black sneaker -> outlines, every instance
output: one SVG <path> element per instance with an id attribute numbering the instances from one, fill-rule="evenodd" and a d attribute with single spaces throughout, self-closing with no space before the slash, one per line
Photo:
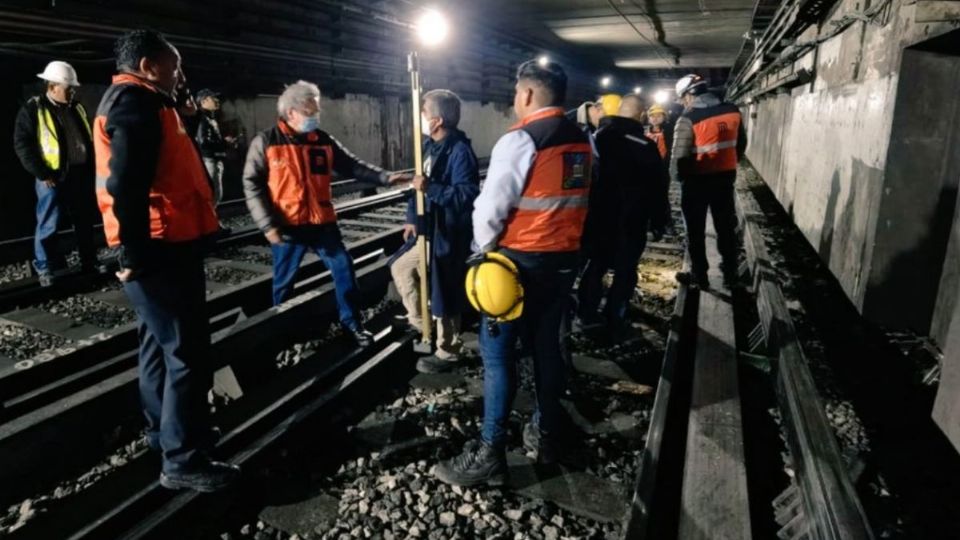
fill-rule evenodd
<path id="1" fill-rule="evenodd" d="M 709 279 L 707 274 L 696 274 L 692 272 L 678 272 L 675 277 L 678 282 L 689 286 L 695 288 L 709 289 L 710 287 Z"/>
<path id="2" fill-rule="evenodd" d="M 597 330 L 603 326 L 604 322 L 600 315 L 593 315 L 595 316 L 583 317 L 578 316 L 574 319 L 571 326 L 571 331 L 575 333 L 585 333 Z"/>
<path id="3" fill-rule="evenodd" d="M 504 450 L 496 450 L 482 441 L 473 440 L 466 444 L 462 453 L 449 460 L 440 462 L 435 466 L 433 474 L 437 479 L 448 484 L 466 487 L 471 487 L 483 484 L 494 486 L 505 485 L 507 478 L 507 470 L 506 459 Z"/>
<path id="4" fill-rule="evenodd" d="M 362 328 L 357 329 L 349 329 L 345 331 L 349 334 L 359 347 L 368 347 L 374 343 L 374 335 L 370 332 Z"/>
<path id="5" fill-rule="evenodd" d="M 429 374 L 432 373 L 443 373 L 452 370 L 458 363 L 459 357 L 444 358 L 440 358 L 435 355 L 420 357 L 416 365 L 417 372 Z"/>
<path id="6" fill-rule="evenodd" d="M 533 453 L 538 464 L 543 465 L 551 465 L 559 462 L 560 458 L 558 444 L 551 440 L 545 437 L 538 427 L 537 428 L 531 420 L 524 425 L 522 437 L 524 447 L 528 452 Z"/>
<path id="7" fill-rule="evenodd" d="M 206 493 L 218 491 L 227 487 L 236 481 L 240 475 L 240 468 L 235 465 L 211 460 L 191 470 L 183 472 L 163 472 L 160 476 L 160 484 L 165 488 L 173 490 L 188 489 Z"/>

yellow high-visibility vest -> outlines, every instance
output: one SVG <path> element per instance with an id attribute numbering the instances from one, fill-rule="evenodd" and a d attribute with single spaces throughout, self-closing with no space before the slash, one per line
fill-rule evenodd
<path id="1" fill-rule="evenodd" d="M 54 121 L 48 108 L 41 106 L 38 102 L 37 113 L 38 129 L 37 127 L 38 138 L 41 149 L 46 165 L 53 170 L 60 170 L 60 148 Z M 84 108 L 80 103 L 76 103 L 77 111 L 84 125 L 88 135 L 92 136 L 92 131 Z"/>

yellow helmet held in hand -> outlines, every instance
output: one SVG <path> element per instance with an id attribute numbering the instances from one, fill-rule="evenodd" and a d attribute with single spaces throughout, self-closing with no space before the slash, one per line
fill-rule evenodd
<path id="1" fill-rule="evenodd" d="M 523 290 L 516 265 L 502 253 L 490 252 L 483 255 L 479 263 L 472 264 L 468 269 L 465 283 L 468 300 L 475 309 L 490 318 L 495 322 L 503 322 L 515 320 L 521 316 L 523 309 Z"/>

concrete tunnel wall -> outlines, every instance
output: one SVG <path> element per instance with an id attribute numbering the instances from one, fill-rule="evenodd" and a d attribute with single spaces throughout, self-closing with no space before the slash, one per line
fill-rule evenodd
<path id="1" fill-rule="evenodd" d="M 748 105 L 750 144 L 746 153 L 813 247 L 832 271 L 851 300 L 871 320 L 892 326 L 910 327 L 924 335 L 934 329 L 943 344 L 943 321 L 933 321 L 934 306 L 909 310 L 910 291 L 889 280 L 910 254 L 909 250 L 923 242 L 940 197 L 939 186 L 915 183 L 911 191 L 894 179 L 887 161 L 891 138 L 901 134 L 893 129 L 899 86 L 915 87 L 919 81 L 911 77 L 901 83 L 901 62 L 905 48 L 956 28 L 948 23 L 915 23 L 917 5 L 895 0 L 887 7 L 886 23 L 881 26 L 858 21 L 797 61 L 794 67 L 814 70 L 815 79 L 810 83 Z M 843 0 L 829 19 L 834 20 L 859 10 L 862 4 L 854 0 Z M 818 27 L 811 27 L 799 38 L 800 42 L 817 38 Z M 956 297 L 957 285 L 951 285 L 931 298 L 946 294 Z M 943 266 L 928 276 L 937 287 Z M 827 22 L 819 28 L 831 29 Z M 907 154 L 897 159 L 912 159 Z"/>
<path id="2" fill-rule="evenodd" d="M 960 75 L 960 30 L 955 30 L 960 9 L 939 16 L 935 11 L 945 3 L 895 0 L 888 7 L 884 26 L 857 22 L 796 62 L 795 66 L 814 70 L 815 79 L 810 83 L 748 105 L 750 143 L 747 154 L 812 246 L 818 251 L 852 301 L 870 321 L 931 336 L 943 349 L 942 375 L 932 416 L 956 448 L 960 449 L 960 214 L 956 211 L 960 173 L 960 111 L 955 88 Z M 861 4 L 853 0 L 842 0 L 831 20 L 857 11 Z M 819 29 L 811 27 L 799 41 L 814 39 Z"/>

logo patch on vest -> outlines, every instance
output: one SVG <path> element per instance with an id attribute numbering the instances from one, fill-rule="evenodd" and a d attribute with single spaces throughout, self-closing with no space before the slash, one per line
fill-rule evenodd
<path id="1" fill-rule="evenodd" d="M 564 189 L 582 189 L 586 187 L 590 174 L 589 154 L 580 152 L 563 153 L 563 166 L 564 164 L 562 187 Z"/>
<path id="2" fill-rule="evenodd" d="M 322 175 L 328 174 L 329 166 L 327 159 L 327 154 L 324 148 L 310 148 L 308 152 L 309 165 L 311 174 Z"/>

